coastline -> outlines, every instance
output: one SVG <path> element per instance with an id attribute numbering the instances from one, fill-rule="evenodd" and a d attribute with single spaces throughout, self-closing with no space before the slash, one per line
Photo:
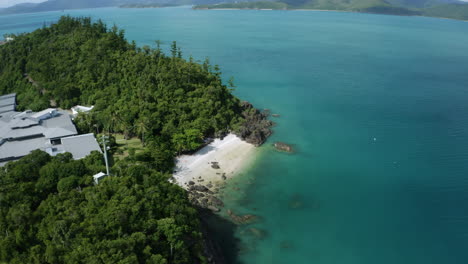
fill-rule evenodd
<path id="1" fill-rule="evenodd" d="M 188 190 L 190 186 L 197 185 L 207 185 L 215 187 L 220 187 L 227 180 L 235 176 L 241 172 L 254 162 L 256 154 L 258 154 L 258 149 L 252 144 L 246 142 L 234 134 L 229 134 L 223 139 L 216 139 L 211 143 L 191 155 L 183 155 L 176 158 L 176 162 L 175 171 L 173 175 L 174 183 Z"/>

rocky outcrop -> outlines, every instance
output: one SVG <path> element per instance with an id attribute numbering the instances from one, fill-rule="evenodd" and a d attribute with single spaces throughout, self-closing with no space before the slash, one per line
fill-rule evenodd
<path id="1" fill-rule="evenodd" d="M 188 188 L 189 199 L 191 203 L 199 207 L 203 208 L 208 209 L 214 212 L 219 212 L 220 208 L 224 207 L 224 203 L 220 199 L 215 196 L 216 193 L 210 190 L 207 186 L 201 185 L 190 185 Z M 211 185 L 213 188 L 213 184 L 208 184 Z"/>
<path id="2" fill-rule="evenodd" d="M 241 102 L 242 114 L 245 120 L 243 124 L 236 131 L 232 131 L 239 137 L 249 143 L 259 146 L 265 142 L 268 137 L 272 134 L 271 127 L 273 126 L 273 122 L 267 119 L 269 115 L 269 110 L 262 112 L 255 108 L 248 102 Z"/>
<path id="3" fill-rule="evenodd" d="M 273 144 L 275 145 L 274 146 L 277 150 L 291 153 L 293 152 L 293 150 L 292 146 L 282 142 L 277 142 Z"/>

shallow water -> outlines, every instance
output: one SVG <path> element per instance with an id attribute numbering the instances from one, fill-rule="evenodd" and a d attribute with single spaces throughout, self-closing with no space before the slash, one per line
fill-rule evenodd
<path id="1" fill-rule="evenodd" d="M 350 13 L 283 11 L 193 11 L 188 8 L 134 9 L 105 8 L 101 9 L 6 16 L 0 16 L 0 33 L 30 31 L 56 19 L 63 14 L 100 18 L 111 24 L 115 23 L 126 30 L 128 39 L 134 40 L 140 45 L 153 45 L 158 38 L 168 48 L 171 41 L 176 40 L 185 53 L 201 61 L 208 55 L 212 62 L 221 65 L 226 79 L 234 75 L 237 86 L 235 94 L 261 108 L 268 108 L 281 115 L 270 143 L 279 140 L 295 144 L 296 154 L 277 153 L 267 144 L 255 166 L 229 184 L 225 199 L 228 207 L 238 213 L 250 213 L 260 215 L 263 220 L 251 226 L 238 228 L 237 236 L 244 242 L 236 261 L 242 263 L 314 263 L 321 264 L 466 263 L 468 256 L 468 72 L 468 22 L 419 17 L 403 17 Z M 257 228 L 263 238 L 259 239 L 249 227 Z"/>

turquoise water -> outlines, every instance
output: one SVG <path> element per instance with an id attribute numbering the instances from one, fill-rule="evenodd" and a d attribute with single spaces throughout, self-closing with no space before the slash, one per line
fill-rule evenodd
<path id="1" fill-rule="evenodd" d="M 202 61 L 208 55 L 212 62 L 221 65 L 226 79 L 234 75 L 237 86 L 235 94 L 262 108 L 268 108 L 281 115 L 270 142 L 281 140 L 295 145 L 297 153 L 290 155 L 273 151 L 271 146 L 265 145 L 255 166 L 229 185 L 226 199 L 228 207 L 239 213 L 252 213 L 263 217 L 254 227 L 264 231 L 264 238 L 256 238 L 247 227 L 238 228 L 237 235 L 243 242 L 236 261 L 242 263 L 392 264 L 445 263 L 449 264 L 468 263 L 468 22 L 429 18 L 386 16 L 351 13 L 283 11 L 194 11 L 188 8 L 146 9 L 127 9 L 108 8 L 65 12 L 73 15 L 98 17 L 111 24 L 115 23 L 126 30 L 128 38 L 140 45 L 152 45 L 157 38 L 167 46 L 175 39 L 186 54 Z M 30 31 L 57 19 L 63 12 L 0 16 L 0 33 Z M 240 187 L 244 192 L 233 189 Z"/>

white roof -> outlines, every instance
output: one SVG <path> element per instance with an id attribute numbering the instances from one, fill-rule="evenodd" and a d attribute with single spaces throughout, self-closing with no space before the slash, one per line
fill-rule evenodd
<path id="1" fill-rule="evenodd" d="M 96 179 L 100 178 L 104 176 L 106 176 L 106 174 L 102 172 L 98 172 L 100 173 L 94 175 L 93 178 Z"/>
<path id="2" fill-rule="evenodd" d="M 81 135 L 75 136 L 62 138 L 61 140 L 64 152 L 70 152 L 73 156 L 74 159 L 80 159 L 85 157 L 93 151 L 97 151 L 102 153 L 100 147 L 95 138 L 93 133 Z"/>
<path id="3" fill-rule="evenodd" d="M 34 118 L 39 118 L 47 114 L 49 114 L 53 113 L 57 111 L 57 109 L 53 108 L 50 108 L 43 110 L 32 115 L 31 117 Z"/>
<path id="4" fill-rule="evenodd" d="M 87 112 L 91 111 L 94 107 L 95 106 L 90 106 L 90 107 L 78 105 L 76 106 L 75 106 L 71 108 L 73 115 L 76 115 L 81 112 Z"/>

